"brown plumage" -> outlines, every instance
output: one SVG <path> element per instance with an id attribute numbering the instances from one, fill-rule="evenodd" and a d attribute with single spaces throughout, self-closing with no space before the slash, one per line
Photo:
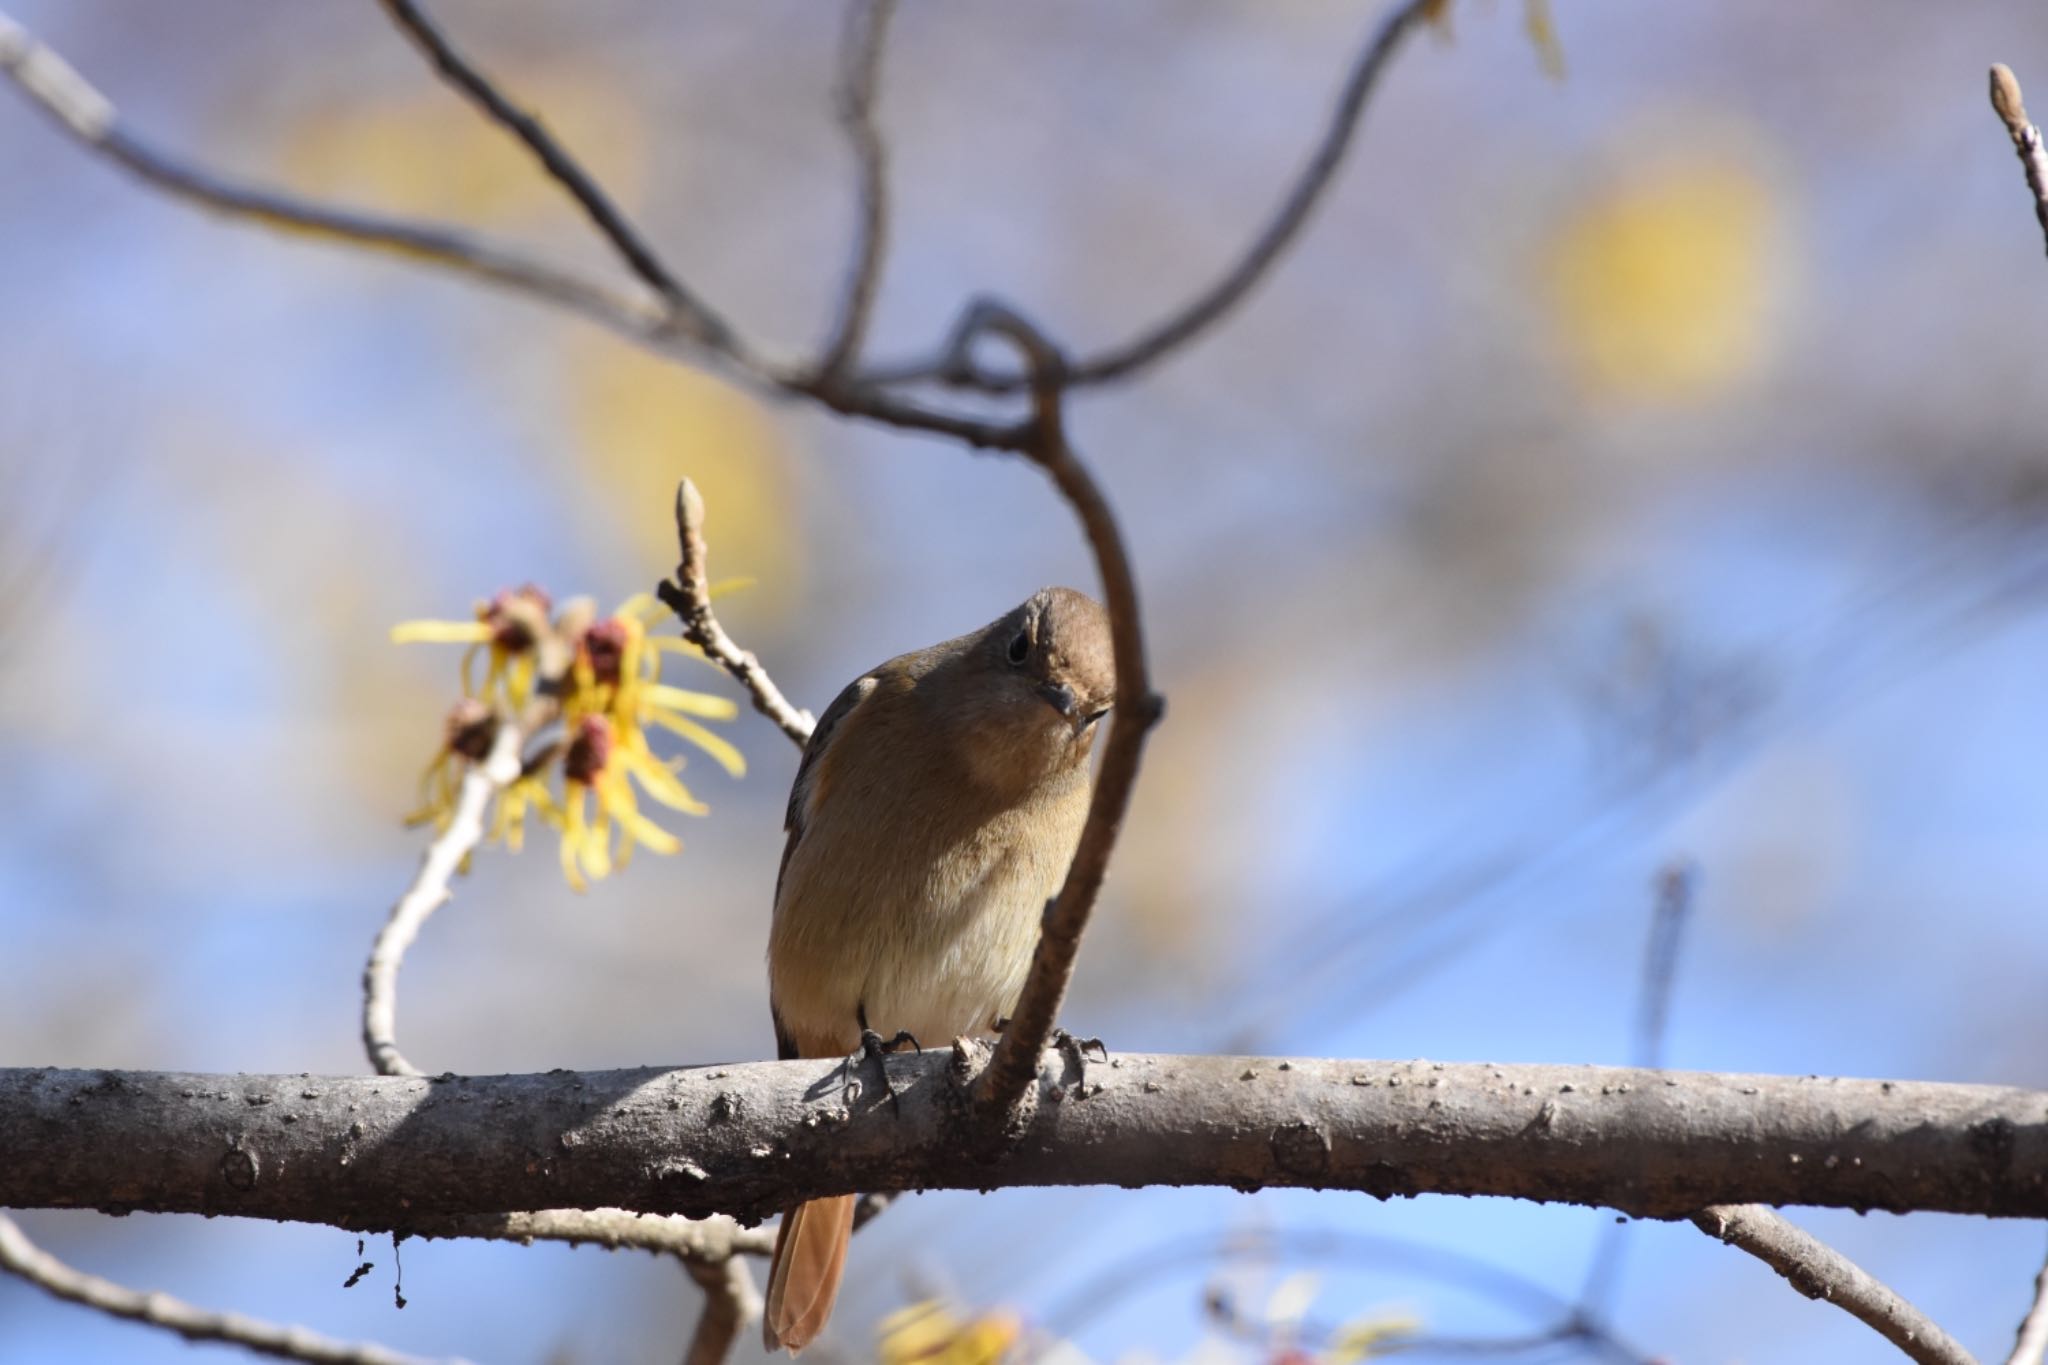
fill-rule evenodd
<path id="1" fill-rule="evenodd" d="M 1028 970 L 1044 905 L 1058 891 L 1090 801 L 1086 759 L 1115 689 L 1108 619 L 1097 602 L 1072 589 L 1048 587 L 982 630 L 890 660 L 845 688 L 818 721 L 792 788 L 768 954 L 772 1013 L 781 1057 L 838 1058 L 859 1050 L 864 1028 L 940 1046 L 961 1035 L 988 1034 L 1013 1010 Z M 835 1301 L 852 1223 L 852 1195 L 801 1204 L 782 1220 L 767 1293 L 763 1340 L 794 1352 L 818 1336 Z"/>

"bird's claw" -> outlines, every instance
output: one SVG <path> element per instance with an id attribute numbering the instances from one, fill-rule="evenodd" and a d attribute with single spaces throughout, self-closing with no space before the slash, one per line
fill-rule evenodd
<path id="1" fill-rule="evenodd" d="M 900 1031 L 892 1038 L 886 1040 L 872 1028 L 863 1027 L 859 1047 L 842 1062 L 842 1080 L 845 1100 L 850 1106 L 860 1093 L 859 1081 L 852 1074 L 856 1063 L 872 1062 L 878 1071 L 882 1089 L 894 1109 L 900 1113 L 900 1099 L 887 1070 L 885 1057 L 907 1045 L 922 1055 L 922 1049 L 915 1037 L 906 1031 Z"/>

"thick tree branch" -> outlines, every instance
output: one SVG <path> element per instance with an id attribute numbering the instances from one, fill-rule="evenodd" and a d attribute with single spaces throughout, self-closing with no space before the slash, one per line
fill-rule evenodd
<path id="1" fill-rule="evenodd" d="M 35 1246 L 14 1221 L 0 1213 L 0 1270 L 16 1275 L 55 1297 L 118 1317 L 169 1330 L 191 1342 L 217 1342 L 239 1346 L 260 1355 L 324 1365 L 428 1365 L 421 1358 L 398 1353 L 378 1346 L 337 1341 L 298 1327 L 277 1325 L 234 1314 L 201 1309 L 160 1292 L 139 1292 L 75 1269 Z"/>
<path id="2" fill-rule="evenodd" d="M 485 837 L 485 815 L 494 796 L 519 777 L 524 734 L 521 726 L 508 720 L 499 722 L 488 756 L 465 773 L 450 824 L 430 845 L 413 880 L 376 937 L 364 970 L 362 1036 L 371 1065 L 382 1075 L 416 1075 L 421 1073 L 399 1050 L 395 1035 L 397 977 L 403 959 L 430 915 L 451 898 L 450 881 Z"/>
<path id="3" fill-rule="evenodd" d="M 1875 1329 L 1913 1360 L 1926 1365 L 1977 1365 L 1970 1353 L 1910 1303 L 1840 1253 L 1766 1207 L 1721 1205 L 1700 1210 L 1691 1220 L 1705 1232 L 1762 1260 L 1807 1298 L 1826 1299 Z"/>
<path id="4" fill-rule="evenodd" d="M 239 1215 L 404 1231 L 431 1219 L 538 1209 L 607 1207 L 757 1220 L 801 1200 L 860 1190 L 1111 1184 L 1354 1189 L 1378 1195 L 1479 1194 L 1607 1206 L 1641 1217 L 1682 1218 L 1710 1205 L 1768 1203 L 2048 1218 L 2048 1093 L 2002 1087 L 1561 1067 L 1129 1055 L 1041 1077 L 1011 1141 L 992 1147 L 970 1093 L 980 1049 L 889 1058 L 901 1111 L 874 1093 L 847 1108 L 836 1063 L 800 1062 L 478 1078 L 233 1076 L 41 1069 L 0 1070 L 0 1207 L 54 1206 Z"/>
<path id="5" fill-rule="evenodd" d="M 2014 1347 L 2007 1359 L 2006 1365 L 2042 1365 L 2044 1358 L 2048 1358 L 2048 1263 L 2044 1263 L 2035 1280 L 2033 1301 L 2027 1314 L 2021 1324 Z"/>
<path id="6" fill-rule="evenodd" d="M 2006 127 L 2022 165 L 2026 181 L 2034 199 L 2037 219 L 2048 239 L 2048 151 L 2044 151 L 2042 134 L 2029 118 L 2025 109 L 2019 84 L 2011 69 L 2002 64 L 1994 64 L 1990 69 L 1990 97 L 1993 107 Z"/>
<path id="7" fill-rule="evenodd" d="M 595 180 L 535 116 L 514 104 L 489 78 L 463 56 L 412 0 L 379 0 L 390 19 L 425 55 L 437 73 L 491 120 L 502 126 L 531 151 L 548 174 L 573 198 L 633 272 L 660 295 L 684 330 L 695 340 L 715 348 L 727 348 L 736 340 L 733 331 L 715 312 L 682 285 Z"/>
<path id="8" fill-rule="evenodd" d="M 724 630 L 711 607 L 708 573 L 708 552 L 703 533 L 705 510 L 702 498 L 692 481 L 684 477 L 676 490 L 675 515 L 679 546 L 679 562 L 673 579 L 660 582 L 655 589 L 657 597 L 679 617 L 685 637 L 745 687 L 756 709 L 776 725 L 801 750 L 807 745 L 815 723 L 809 712 L 795 707 L 787 700 L 755 655 L 740 648 Z"/>
<path id="9" fill-rule="evenodd" d="M 1341 166 L 1373 93 L 1402 42 L 1439 0 L 1403 0 L 1376 23 L 1353 62 L 1318 143 L 1262 229 L 1217 280 L 1136 337 L 1072 363 L 1066 381 L 1071 388 L 1125 379 L 1195 339 L 1238 305 L 1269 272 L 1294 243 Z M 990 393 L 1018 392 L 1032 385 L 1029 371 L 998 372 L 983 368 L 973 353 L 971 328 L 956 328 L 946 347 L 930 359 L 877 367 L 865 377 L 874 384 L 898 384 L 929 380 Z"/>
<path id="10" fill-rule="evenodd" d="M 817 382 L 827 386 L 838 383 L 857 360 L 865 340 L 887 253 L 889 218 L 887 147 L 875 123 L 874 111 L 887 29 L 895 9 L 894 0 L 849 0 L 836 95 L 839 120 L 854 151 L 858 173 L 858 214 L 854 250 L 836 322 L 817 366 Z"/>

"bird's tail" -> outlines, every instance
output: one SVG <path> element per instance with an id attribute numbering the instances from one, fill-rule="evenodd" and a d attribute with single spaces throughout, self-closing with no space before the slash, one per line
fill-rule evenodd
<path id="1" fill-rule="evenodd" d="M 763 1342 L 769 1351 L 785 1346 L 794 1355 L 821 1333 L 836 1300 L 852 1228 L 856 1196 L 846 1195 L 806 1202 L 790 1210 L 782 1220 L 773 1255 L 763 1322 Z"/>

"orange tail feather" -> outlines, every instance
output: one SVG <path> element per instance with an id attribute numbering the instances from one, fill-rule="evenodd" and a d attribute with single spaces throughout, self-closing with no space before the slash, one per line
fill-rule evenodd
<path id="1" fill-rule="evenodd" d="M 763 1339 L 768 1351 L 786 1348 L 794 1355 L 818 1336 L 831 1314 L 843 1274 L 856 1202 L 855 1196 L 847 1195 L 803 1203 L 786 1213 L 781 1224 L 772 1261 L 763 1322 Z"/>

